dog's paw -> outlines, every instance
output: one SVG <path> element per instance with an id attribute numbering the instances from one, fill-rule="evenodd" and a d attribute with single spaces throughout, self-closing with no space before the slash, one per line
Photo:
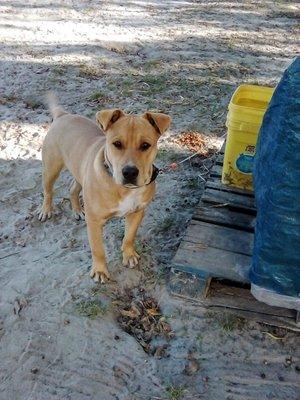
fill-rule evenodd
<path id="1" fill-rule="evenodd" d="M 123 251 L 123 266 L 130 267 L 128 268 L 133 268 L 137 265 L 138 265 L 140 257 L 138 253 L 132 248 L 132 249 L 125 251 Z"/>
<path id="2" fill-rule="evenodd" d="M 73 215 L 76 220 L 78 221 L 82 220 L 83 221 L 85 220 L 85 216 L 84 211 L 78 211 L 80 212 L 74 211 L 73 210 Z"/>
<path id="3" fill-rule="evenodd" d="M 99 282 L 99 281 L 104 284 L 105 283 L 109 281 L 110 277 L 110 275 L 106 267 L 98 268 L 100 267 L 94 266 L 93 266 L 90 273 L 90 277 L 95 281 L 93 282 Z"/>
<path id="4" fill-rule="evenodd" d="M 42 210 L 38 212 L 38 217 L 39 221 L 44 222 L 48 219 L 50 219 L 52 216 L 52 211 L 50 210 L 46 210 L 42 209 Z"/>

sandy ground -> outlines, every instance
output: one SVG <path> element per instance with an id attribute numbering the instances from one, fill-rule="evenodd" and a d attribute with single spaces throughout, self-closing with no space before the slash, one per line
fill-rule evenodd
<path id="1" fill-rule="evenodd" d="M 105 107 L 122 107 L 128 111 L 139 112 L 148 109 L 166 111 L 174 120 L 171 131 L 161 139 L 158 166 L 183 159 L 187 154 L 173 143 L 179 132 L 193 130 L 219 138 L 225 131 L 226 106 L 234 89 L 242 82 L 254 82 L 274 86 L 297 52 L 297 2 L 269 1 L 97 1 L 34 1 L 2 0 L 0 4 L 0 35 L 1 43 L 0 88 L 1 135 L 0 140 L 0 391 L 0 400 L 46 399 L 94 400 L 181 399 L 281 399 L 296 400 L 299 396 L 299 363 L 296 334 L 211 313 L 199 307 L 169 296 L 165 287 L 165 276 L 174 253 L 203 188 L 204 169 L 186 163 L 178 170 L 159 176 L 157 197 L 150 207 L 138 235 L 138 247 L 142 252 L 142 262 L 137 270 L 124 269 L 120 264 L 120 245 L 123 232 L 123 220 L 110 221 L 105 231 L 109 267 L 116 282 L 105 286 L 95 285 L 88 276 L 91 259 L 85 224 L 72 219 L 68 197 L 69 174 L 65 171 L 56 185 L 56 213 L 52 220 L 44 224 L 38 222 L 34 214 L 41 203 L 41 144 L 50 122 L 50 115 L 41 102 L 46 90 L 53 89 L 67 109 L 93 118 L 96 111 Z M 175 335 L 167 349 L 168 357 L 160 359 L 146 354 L 134 338 L 120 329 L 116 321 L 115 297 L 120 288 L 142 288 L 157 299 Z M 187 369 L 192 358 L 198 368 Z M 96 315 L 91 315 L 91 305 Z"/>

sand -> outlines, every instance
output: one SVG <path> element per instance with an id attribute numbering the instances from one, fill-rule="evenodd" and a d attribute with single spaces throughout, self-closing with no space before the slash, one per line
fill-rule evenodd
<path id="1" fill-rule="evenodd" d="M 182 160 L 189 154 L 173 141 L 183 131 L 199 131 L 218 147 L 225 130 L 226 108 L 233 90 L 244 81 L 274 86 L 297 51 L 297 34 L 299 27 L 296 2 L 250 1 L 100 1 L 7 1 L 0 2 L 1 61 L 0 66 L 0 328 L 0 400 L 58 400 L 213 399 L 281 399 L 296 400 L 299 396 L 299 341 L 295 333 L 248 322 L 242 322 L 172 297 L 168 294 L 165 283 L 168 267 L 202 192 L 206 169 L 186 162 L 177 169 L 158 176 L 156 198 L 149 208 L 138 235 L 138 249 L 143 252 L 140 267 L 134 270 L 123 268 L 120 261 L 120 248 L 124 221 L 115 220 L 108 223 L 104 232 L 109 267 L 114 281 L 106 286 L 96 285 L 87 275 L 92 261 L 84 223 L 73 220 L 70 208 L 68 187 L 72 179 L 67 171 L 62 174 L 55 188 L 55 216 L 42 225 L 35 216 L 42 199 L 41 172 L 41 144 L 51 121 L 49 113 L 41 101 L 46 90 L 53 89 L 69 111 L 92 117 L 100 108 L 119 107 L 131 112 L 158 110 L 169 113 L 173 118 L 172 128 L 161 140 L 157 165 L 161 167 Z M 123 288 L 143 288 L 157 300 L 175 335 L 167 349 L 168 357 L 160 359 L 147 354 L 133 337 L 121 330 L 116 320 L 115 296 Z M 95 316 L 87 306 L 95 305 Z"/>

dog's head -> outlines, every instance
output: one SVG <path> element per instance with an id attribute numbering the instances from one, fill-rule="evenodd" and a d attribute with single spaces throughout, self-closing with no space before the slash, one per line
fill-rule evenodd
<path id="1" fill-rule="evenodd" d="M 116 109 L 99 111 L 96 115 L 96 120 L 106 135 L 106 155 L 112 168 L 113 177 L 118 184 L 130 187 L 143 186 L 150 182 L 153 170 L 153 162 L 157 154 L 157 142 L 159 138 L 169 127 L 172 119 L 167 115 L 160 113 L 147 112 L 142 115 L 127 115 L 122 110 Z"/>

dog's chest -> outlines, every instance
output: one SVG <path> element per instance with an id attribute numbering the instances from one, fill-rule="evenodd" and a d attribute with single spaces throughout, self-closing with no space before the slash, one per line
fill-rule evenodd
<path id="1" fill-rule="evenodd" d="M 146 206 L 146 204 L 143 200 L 143 193 L 144 192 L 139 189 L 134 189 L 133 188 L 132 193 L 130 193 L 119 202 L 118 208 L 116 211 L 118 216 L 122 217 L 126 215 L 127 214 L 132 213 Z"/>

